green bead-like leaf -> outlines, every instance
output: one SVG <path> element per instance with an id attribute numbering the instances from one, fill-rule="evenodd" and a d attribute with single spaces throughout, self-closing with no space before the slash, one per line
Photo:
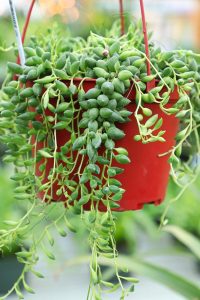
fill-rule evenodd
<path id="1" fill-rule="evenodd" d="M 115 157 L 116 161 L 122 164 L 126 164 L 130 163 L 130 159 L 125 155 L 121 154 L 117 154 L 119 155 L 115 155 Z"/>
<path id="2" fill-rule="evenodd" d="M 81 137 L 83 136 L 79 137 L 74 141 L 73 145 L 72 149 L 73 147 L 73 150 L 79 150 L 84 145 L 86 141 L 85 137 Z"/>

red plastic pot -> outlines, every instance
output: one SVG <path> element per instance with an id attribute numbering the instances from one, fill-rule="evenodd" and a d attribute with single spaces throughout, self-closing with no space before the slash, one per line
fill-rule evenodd
<path id="1" fill-rule="evenodd" d="M 165 196 L 168 180 L 170 167 L 168 161 L 169 156 L 167 155 L 161 157 L 158 155 L 168 151 L 172 148 L 175 142 L 175 136 L 178 129 L 178 119 L 173 115 L 167 115 L 162 112 L 158 104 L 153 103 L 145 106 L 148 107 L 156 114 L 163 118 L 163 124 L 161 129 L 166 131 L 165 136 L 166 142 L 156 142 L 145 144 L 134 141 L 133 136 L 138 133 L 138 127 L 133 113 L 131 117 L 131 122 L 124 124 L 118 124 L 118 127 L 124 130 L 126 136 L 116 143 L 116 147 L 123 147 L 127 149 L 131 160 L 130 164 L 123 165 L 124 172 L 116 177 L 122 184 L 122 187 L 126 190 L 121 201 L 119 202 L 120 206 L 116 211 L 134 210 L 141 209 L 143 205 L 153 203 L 157 205 L 161 203 Z M 56 133 L 57 138 L 58 150 L 68 141 L 69 135 L 66 130 L 58 130 Z M 67 200 L 64 195 L 57 196 L 56 192 L 59 187 L 57 182 L 55 182 L 52 187 L 50 193 L 52 197 L 53 201 L 65 201 Z M 134 87 L 127 93 L 127 97 L 132 101 L 127 107 L 130 111 L 134 112 L 136 108 L 135 99 L 135 90 Z M 84 90 L 87 91 L 95 86 L 96 79 L 85 79 L 83 83 Z M 49 158 L 47 161 L 44 182 L 44 184 L 47 180 L 49 173 L 53 166 L 53 159 Z M 178 100 L 178 93 L 176 88 L 170 95 L 170 100 L 167 106 L 170 107 Z M 45 161 L 41 161 L 37 163 L 36 170 L 36 175 L 40 177 L 39 165 Z M 39 143 L 36 150 L 38 150 L 44 147 L 45 143 Z M 74 79 L 74 84 L 79 85 L 82 79 Z M 98 208 L 102 211 L 106 209 L 102 203 L 101 203 Z M 43 198 L 44 194 L 39 192 L 39 197 Z M 84 209 L 89 209 L 90 205 L 89 203 Z M 72 179 L 78 180 L 75 175 Z M 47 109 L 46 114 L 51 114 Z"/>
<path id="2" fill-rule="evenodd" d="M 171 149 L 175 143 L 174 139 L 178 128 L 178 119 L 173 115 L 167 115 L 163 113 L 158 105 L 156 103 L 147 105 L 153 112 L 163 118 L 163 124 L 162 129 L 166 131 L 165 136 L 166 142 L 163 143 L 159 142 L 144 144 L 133 141 L 133 136 L 136 134 L 138 129 L 135 118 L 133 113 L 130 123 L 118 125 L 125 131 L 126 136 L 121 140 L 116 143 L 116 147 L 124 147 L 128 150 L 131 163 L 123 166 L 125 170 L 124 173 L 116 176 L 121 182 L 123 187 L 126 191 L 120 203 L 120 208 L 115 210 L 121 211 L 128 210 L 134 210 L 142 208 L 144 204 L 151 203 L 158 205 L 164 198 L 167 186 L 169 174 L 169 167 L 168 160 L 169 156 L 165 156 L 159 157 L 159 155 Z M 148 40 L 143 0 L 140 0 L 140 5 L 144 38 L 145 50 L 146 55 L 147 75 L 151 75 L 151 70 Z M 69 138 L 68 134 L 64 129 L 56 132 L 57 135 L 58 149 L 66 143 Z M 59 187 L 56 181 L 51 188 L 51 196 L 54 201 L 66 201 L 65 196 L 57 196 L 56 192 Z M 32 0 L 29 9 L 23 31 L 22 37 L 22 41 L 24 41 L 35 0 Z M 128 109 L 134 112 L 136 108 L 135 100 L 135 91 L 134 87 L 127 96 L 132 101 L 129 106 Z M 95 86 L 95 79 L 85 79 L 83 85 L 84 90 L 87 91 Z M 120 8 L 121 30 L 121 34 L 124 34 L 123 0 L 119 0 Z M 49 173 L 53 165 L 53 159 L 49 158 L 47 161 L 44 182 L 46 182 Z M 172 106 L 178 99 L 178 93 L 176 88 L 171 94 L 168 106 Z M 41 160 L 36 167 L 36 175 L 40 176 L 39 166 L 42 162 Z M 44 147 L 46 143 L 38 143 L 36 151 Z M 151 89 L 153 83 L 147 83 L 147 92 Z M 74 82 L 76 85 L 80 84 L 81 79 L 75 79 Z M 103 211 L 105 208 L 102 203 L 100 206 L 99 204 L 99 209 Z M 44 195 L 40 192 L 39 197 L 44 200 Z M 90 203 L 84 208 L 89 209 Z M 47 109 L 46 114 L 51 114 Z M 78 180 L 75 175 L 73 179 Z"/>

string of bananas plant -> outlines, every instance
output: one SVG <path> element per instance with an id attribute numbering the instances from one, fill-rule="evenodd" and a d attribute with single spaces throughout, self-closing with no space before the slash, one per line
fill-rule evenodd
<path id="1" fill-rule="evenodd" d="M 116 141 L 125 138 L 125 134 L 119 125 L 130 121 L 129 116 L 134 113 L 138 127 L 138 134 L 132 138 L 140 143 L 165 142 L 165 131 L 162 127 L 162 120 L 145 106 L 150 103 L 156 103 L 164 113 L 176 115 L 180 120 L 180 129 L 176 137 L 176 144 L 169 152 L 173 179 L 185 188 L 185 175 L 193 180 L 197 175 L 198 167 L 194 163 L 194 156 L 200 153 L 199 129 L 200 125 L 200 65 L 200 55 L 184 50 L 165 52 L 150 42 L 150 49 L 152 76 L 147 76 L 146 59 L 141 23 L 131 25 L 124 36 L 119 37 L 119 26 L 114 24 L 104 37 L 91 32 L 87 40 L 79 37 L 63 37 L 56 31 L 50 29 L 47 35 L 32 37 L 25 48 L 26 60 L 25 68 L 10 61 L 7 66 L 7 76 L 2 86 L 0 108 L 1 112 L 0 125 L 1 141 L 8 146 L 3 161 L 13 165 L 13 174 L 11 178 L 15 183 L 14 197 L 17 205 L 22 205 L 27 210 L 20 220 L 4 220 L 8 229 L 0 229 L 0 249 L 10 248 L 13 240 L 22 248 L 16 255 L 20 263 L 24 264 L 23 272 L 12 288 L 0 299 L 5 300 L 14 290 L 19 299 L 23 299 L 21 283 L 29 293 L 35 293 L 25 280 L 25 274 L 30 271 L 38 277 L 44 277 L 33 268 L 39 260 L 38 249 L 42 249 L 50 259 L 56 259 L 53 250 L 54 240 L 51 231 L 56 229 L 61 236 L 66 237 L 68 229 L 74 232 L 79 230 L 73 222 L 73 216 L 77 214 L 88 231 L 88 241 L 91 249 L 90 280 L 87 299 L 102 299 L 104 293 L 121 289 L 121 300 L 125 298 L 134 288 L 137 279 L 121 275 L 117 262 L 118 254 L 115 241 L 116 215 L 112 210 L 119 207 L 119 202 L 125 190 L 116 176 L 123 172 L 123 165 L 130 163 L 129 155 L 125 148 L 115 146 Z M 99 257 L 105 257 L 114 261 L 117 283 L 105 282 L 99 262 Z M 130 109 L 130 100 L 124 96 L 133 84 L 136 90 L 136 109 L 133 113 Z M 171 108 L 167 106 L 171 92 L 178 87 L 179 99 Z M 57 134 L 65 129 L 67 141 L 62 147 L 58 147 Z M 95 87 L 85 91 L 83 87 L 86 78 L 96 78 Z M 147 92 L 146 83 L 154 79 L 157 81 L 156 87 Z M 189 158 L 184 163 L 181 159 L 182 152 L 189 148 Z M 57 197 L 64 196 L 65 201 L 57 203 L 53 202 L 55 193 Z M 49 160 L 53 161 L 52 167 L 46 176 L 46 168 Z M 81 79 L 78 85 L 74 82 L 76 77 Z M 99 208 L 103 203 L 105 211 L 101 212 Z M 115 162 L 119 163 L 122 167 L 116 167 Z M 53 190 L 56 183 L 57 191 Z M 161 93 L 164 87 L 166 92 Z"/>

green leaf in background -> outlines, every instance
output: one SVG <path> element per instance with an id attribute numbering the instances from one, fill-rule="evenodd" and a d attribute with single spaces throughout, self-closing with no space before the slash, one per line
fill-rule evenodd
<path id="1" fill-rule="evenodd" d="M 200 287 L 199 287 L 189 280 L 177 274 L 162 267 L 157 266 L 153 264 L 138 260 L 137 260 L 123 257 L 119 259 L 119 264 L 122 263 L 126 266 L 130 268 L 128 269 L 142 275 L 146 276 L 164 285 L 178 293 L 186 298 L 186 299 L 191 300 L 199 300 L 200 298 Z"/>
<path id="2" fill-rule="evenodd" d="M 164 230 L 170 233 L 194 253 L 196 257 L 200 260 L 200 241 L 195 236 L 183 229 L 177 226 L 173 225 L 169 225 L 164 227 Z"/>
<path id="3" fill-rule="evenodd" d="M 140 260 L 133 256 L 126 257 L 122 255 L 117 258 L 117 262 L 119 269 L 127 269 L 137 275 L 138 274 L 149 278 L 156 281 L 156 282 L 164 285 L 184 297 L 188 300 L 200 300 L 200 286 L 198 286 L 186 278 L 179 275 L 175 273 L 157 265 Z M 81 256 L 66 262 L 65 267 L 88 263 L 90 260 L 90 256 Z M 114 267 L 114 263 L 112 260 L 105 258 L 99 258 L 99 264 L 106 266 Z"/>

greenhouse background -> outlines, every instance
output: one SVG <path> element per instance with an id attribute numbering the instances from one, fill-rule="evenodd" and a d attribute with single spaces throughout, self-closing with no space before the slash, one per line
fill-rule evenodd
<path id="1" fill-rule="evenodd" d="M 139 279 L 139 283 L 135 286 L 135 292 L 127 299 L 148 300 L 179 300 L 188 299 L 178 292 L 178 288 L 174 288 L 176 276 L 180 276 L 198 286 L 200 286 L 200 177 L 195 182 L 191 184 L 179 200 L 173 203 L 168 210 L 167 217 L 170 231 L 159 231 L 160 218 L 168 202 L 178 194 L 179 189 L 171 180 L 168 189 L 166 200 L 159 206 L 145 206 L 143 210 L 118 214 L 117 231 L 116 236 L 118 247 L 130 266 L 130 272 Z M 56 234 L 57 245 L 55 246 L 56 262 L 51 262 L 42 254 L 36 269 L 44 274 L 45 279 L 39 279 L 30 274 L 27 279 L 35 291 L 35 295 L 25 294 L 25 300 L 34 299 L 41 300 L 45 297 L 49 300 L 61 299 L 80 300 L 86 298 L 89 274 L 86 264 L 88 252 L 85 240 L 88 238 L 83 230 L 75 235 L 70 234 L 65 238 L 58 238 Z M 86 38 L 90 30 L 103 33 L 106 28 L 110 28 L 113 22 L 119 18 L 118 7 L 118 0 L 112 0 L 108 1 L 98 0 L 38 0 L 34 9 L 27 35 L 27 41 L 33 34 L 45 33 L 48 27 L 53 27 L 58 23 L 63 35 L 71 31 L 73 36 L 79 35 Z M 166 50 L 186 48 L 200 53 L 200 0 L 145 0 L 146 19 L 148 28 L 152 33 L 152 39 L 155 44 Z M 11 21 L 8 1 L 2 0 L 0 6 L 0 85 L 5 78 L 7 61 L 15 61 L 14 48 L 16 44 L 14 32 Z M 13 187 L 9 177 L 12 170 L 2 162 L 2 157 L 5 151 L 5 145 L 1 144 L 0 149 L 1 160 L 0 171 L 0 229 L 4 226 L 2 220 L 23 214 L 23 202 L 20 209 L 16 205 L 12 195 Z M 0 298 L 9 283 L 9 278 L 15 275 L 16 261 L 0 257 Z M 140 19 L 139 1 L 124 0 L 124 6 L 126 22 Z M 22 29 L 30 1 L 26 0 L 14 0 L 21 30 Z M 120 299 L 117 291 L 112 295 L 106 295 L 104 299 Z M 105 267 L 108 277 L 113 278 L 109 268 Z M 14 300 L 18 298 L 12 294 L 9 299 Z M 200 296 L 198 295 L 192 300 L 199 300 Z"/>

